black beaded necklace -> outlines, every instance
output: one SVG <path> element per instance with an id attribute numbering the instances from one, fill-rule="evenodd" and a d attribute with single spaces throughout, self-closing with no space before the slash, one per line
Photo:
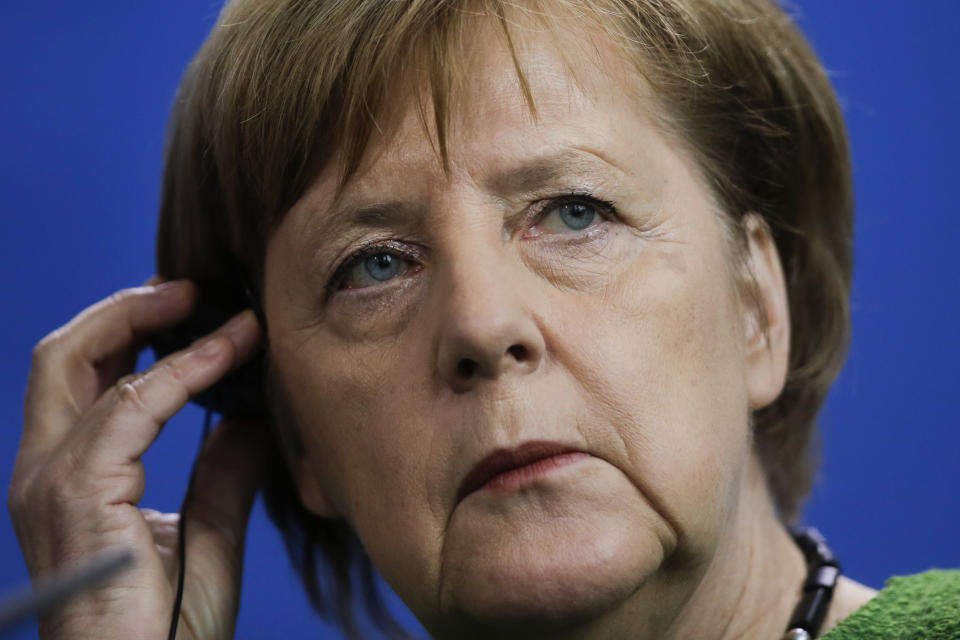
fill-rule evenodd
<path id="1" fill-rule="evenodd" d="M 822 534 L 813 527 L 796 529 L 792 532 L 793 538 L 804 554 L 808 567 L 807 575 L 803 587 L 803 594 L 800 601 L 794 611 L 786 630 L 781 640 L 809 640 L 817 636 L 827 612 L 838 579 L 841 574 L 841 565 L 829 548 Z"/>

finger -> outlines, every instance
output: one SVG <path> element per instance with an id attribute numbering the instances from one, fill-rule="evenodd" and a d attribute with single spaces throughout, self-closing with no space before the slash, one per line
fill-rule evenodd
<path id="1" fill-rule="evenodd" d="M 251 422 L 224 422 L 213 435 L 198 460 L 191 503 L 187 506 L 185 602 L 204 602 L 213 620 L 235 621 L 238 607 L 242 574 L 245 534 L 253 501 L 261 482 L 269 441 L 265 425 Z M 216 637 L 233 637 L 233 629 L 224 629 Z"/>
<path id="2" fill-rule="evenodd" d="M 128 347 L 137 336 L 159 330 L 185 319 L 194 306 L 197 294 L 195 286 L 190 281 L 178 280 L 157 285 L 122 290 L 85 310 L 63 328 L 59 342 L 65 351 L 77 354 L 89 363 L 95 363 Z"/>
<path id="3" fill-rule="evenodd" d="M 96 379 L 73 385 L 73 395 L 79 408 L 89 406 L 113 384 L 121 378 L 135 371 L 139 355 L 146 343 L 145 337 L 139 336 L 134 341 L 129 348 L 102 360 L 94 365 Z M 84 380 L 81 373 L 80 380 Z M 82 391 L 76 389 L 82 387 Z"/>
<path id="4" fill-rule="evenodd" d="M 138 335 L 132 345 L 116 354 L 100 359 L 95 365 L 99 382 L 92 394 L 93 399 L 100 396 L 108 387 L 122 377 L 131 373 L 135 370 L 139 354 L 147 342 L 144 335 Z M 153 274 L 142 286 L 147 287 L 155 287 L 166 281 L 161 275 Z"/>
<path id="5" fill-rule="evenodd" d="M 243 556 L 243 546 L 248 519 L 255 496 L 261 485 L 266 459 L 271 443 L 266 424 L 254 421 L 237 421 L 227 420 L 211 435 L 198 460 L 191 501 L 186 515 L 188 531 L 188 558 L 217 556 L 223 570 L 219 574 L 239 580 Z"/>
<path id="6" fill-rule="evenodd" d="M 86 420 L 70 433 L 70 438 L 77 441 L 77 449 L 94 468 L 105 468 L 139 459 L 156 438 L 163 424 L 185 405 L 192 396 L 210 387 L 232 369 L 246 361 L 256 352 L 260 342 L 260 329 L 253 312 L 247 309 L 233 318 L 211 335 L 188 348 L 163 359 L 141 374 L 119 381 L 96 405 L 92 420 Z"/>
<path id="7" fill-rule="evenodd" d="M 97 371 L 97 362 L 112 357 L 128 358 L 139 335 L 174 325 L 187 317 L 195 303 L 196 291 L 191 283 L 184 281 L 177 281 L 154 287 L 142 287 L 123 291 L 87 309 L 66 325 L 44 338 L 36 347 L 26 395 L 24 439 L 59 440 L 81 413 L 91 406 L 102 393 L 100 378 Z"/>

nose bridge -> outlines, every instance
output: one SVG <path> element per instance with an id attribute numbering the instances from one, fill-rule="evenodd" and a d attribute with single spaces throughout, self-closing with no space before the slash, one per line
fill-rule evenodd
<path id="1" fill-rule="evenodd" d="M 491 214 L 461 210 L 449 215 L 443 250 L 439 252 L 438 274 L 436 296 L 439 307 L 437 366 L 440 377 L 456 390 L 463 391 L 485 379 L 496 379 L 502 376 L 534 371 L 538 368 L 544 352 L 543 338 L 531 307 L 532 300 L 522 289 L 524 280 L 521 267 L 512 259 L 508 243 L 501 234 L 501 220 Z"/>
<path id="2" fill-rule="evenodd" d="M 486 337 L 490 339 L 505 330 L 503 326 L 514 315 L 521 313 L 516 307 L 521 303 L 516 288 L 519 284 L 516 273 L 511 279 L 506 259 L 505 252 L 493 246 L 491 242 L 486 242 L 481 246 L 464 246 L 449 258 L 448 289 L 449 318 L 456 321 L 461 331 L 477 338 Z"/>

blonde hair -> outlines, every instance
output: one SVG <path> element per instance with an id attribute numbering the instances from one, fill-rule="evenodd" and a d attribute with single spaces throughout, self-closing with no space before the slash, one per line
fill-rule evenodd
<path id="1" fill-rule="evenodd" d="M 171 118 L 157 242 L 158 273 L 193 279 L 226 315 L 247 305 L 237 266 L 260 284 L 267 237 L 334 153 L 342 154 L 345 182 L 356 169 L 387 98 L 404 68 L 420 68 L 433 111 L 429 115 L 443 159 L 447 119 L 462 63 L 465 26 L 479 14 L 493 17 L 502 29 L 531 109 L 536 109 L 515 50 L 511 11 L 523 11 L 550 26 L 560 7 L 592 21 L 650 86 L 658 117 L 685 147 L 734 230 L 745 214 L 758 213 L 773 232 L 786 277 L 792 327 L 788 380 L 779 400 L 754 414 L 755 443 L 776 505 L 784 521 L 796 519 L 816 469 L 815 417 L 845 358 L 849 334 L 849 292 L 852 263 L 852 191 L 848 149 L 841 111 L 820 62 L 784 10 L 766 0 L 307 0 L 233 0 L 185 73 Z M 313 517 L 300 504 L 292 477 L 278 454 L 265 495 L 270 512 L 287 539 L 289 551 L 317 610 L 333 614 L 350 634 L 357 634 L 351 605 L 350 563 L 360 561 L 366 604 L 385 629 L 391 624 L 370 589 L 368 561 L 346 525 Z M 318 570 L 328 571 L 334 583 L 324 585 Z"/>

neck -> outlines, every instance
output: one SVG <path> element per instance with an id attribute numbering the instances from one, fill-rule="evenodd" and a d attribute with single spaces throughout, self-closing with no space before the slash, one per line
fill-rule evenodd
<path id="1" fill-rule="evenodd" d="M 736 518 L 737 524 L 722 541 L 704 577 L 665 637 L 673 639 L 696 637 L 701 638 L 757 640 L 779 639 L 800 597 L 807 570 L 803 555 L 775 514 L 758 464 L 749 473 L 758 475 L 757 482 L 749 482 L 751 496 Z"/>
<path id="2" fill-rule="evenodd" d="M 760 463 L 753 457 L 744 474 L 740 497 L 709 561 L 684 575 L 689 581 L 685 586 L 680 579 L 675 588 L 687 594 L 666 628 L 652 629 L 645 635 L 627 632 L 620 638 L 679 640 L 686 638 L 700 638 L 714 640 L 764 640 L 779 639 L 800 596 L 806 573 L 806 564 L 802 554 L 775 513 Z"/>
<path id="3" fill-rule="evenodd" d="M 720 533 L 718 543 L 707 560 L 695 558 L 667 563 L 623 605 L 599 619 L 563 633 L 555 629 L 549 637 L 582 640 L 600 638 L 628 638 L 634 640 L 678 640 L 690 638 L 709 640 L 764 640 L 779 639 L 800 596 L 806 569 L 803 555 L 775 514 L 759 462 L 754 460 L 744 472 L 743 488 L 736 507 Z"/>

